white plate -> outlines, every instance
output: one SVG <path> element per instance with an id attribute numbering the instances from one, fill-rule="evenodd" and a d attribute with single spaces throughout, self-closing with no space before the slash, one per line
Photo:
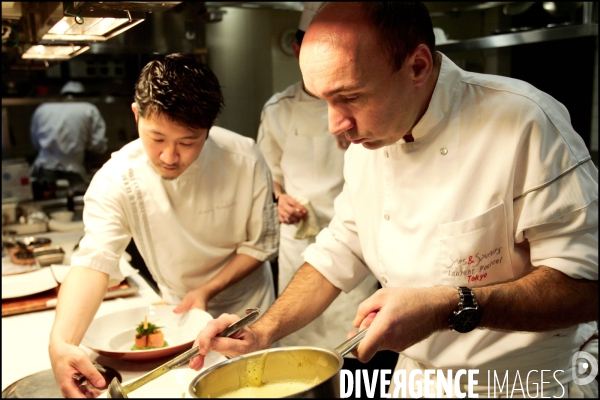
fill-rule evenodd
<path id="1" fill-rule="evenodd" d="M 152 381 L 149 382 L 137 389 L 127 394 L 127 398 L 192 398 L 189 392 L 189 385 L 195 378 L 207 368 L 227 360 L 224 356 L 211 350 L 205 359 L 205 367 L 199 371 L 194 370 L 185 365 L 170 371 Z M 140 377 L 123 382 L 123 386 L 138 379 Z M 106 391 L 97 398 L 107 398 Z"/>
<path id="2" fill-rule="evenodd" d="M 19 265 L 12 263 L 9 256 L 7 255 L 2 258 L 2 276 L 12 275 L 26 273 L 34 271 L 39 269 L 40 267 L 34 264 L 32 265 Z"/>
<path id="3" fill-rule="evenodd" d="M 50 268 L 42 268 L 35 271 L 21 274 L 14 275 L 2 276 L 2 299 L 17 298 L 43 292 L 54 288 L 58 286 Z"/>
<path id="4" fill-rule="evenodd" d="M 176 306 L 163 305 L 161 306 L 149 306 L 120 311 L 95 318 L 90 325 L 81 344 L 93 350 L 102 355 L 128 361 L 142 361 L 164 357 L 189 349 L 200 331 L 209 321 L 213 319 L 211 315 L 204 311 L 197 309 L 192 309 L 182 314 L 176 314 L 172 311 Z M 135 341 L 135 328 L 143 321 L 145 316 L 148 316 L 148 321 L 160 327 L 168 346 L 160 349 L 140 350 L 130 350 Z"/>

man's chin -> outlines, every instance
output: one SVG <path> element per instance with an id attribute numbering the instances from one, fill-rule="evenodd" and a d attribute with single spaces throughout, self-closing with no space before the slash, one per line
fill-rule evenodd
<path id="1" fill-rule="evenodd" d="M 160 175 L 162 179 L 167 180 L 173 180 L 179 177 L 183 171 L 180 168 L 176 169 L 166 169 L 162 167 L 155 166 L 155 171 Z"/>

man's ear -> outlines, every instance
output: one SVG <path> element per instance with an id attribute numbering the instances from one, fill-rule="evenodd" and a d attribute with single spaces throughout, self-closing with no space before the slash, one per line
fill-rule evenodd
<path id="1" fill-rule="evenodd" d="M 434 65 L 434 61 L 431 52 L 427 46 L 421 43 L 413 52 L 408 59 L 410 66 L 413 80 L 416 86 L 420 86 L 424 84 L 433 71 Z"/>
<path id="2" fill-rule="evenodd" d="M 134 114 L 134 116 L 137 123 L 138 117 L 138 112 L 137 105 L 134 101 L 134 103 L 132 103 L 131 107 Z"/>

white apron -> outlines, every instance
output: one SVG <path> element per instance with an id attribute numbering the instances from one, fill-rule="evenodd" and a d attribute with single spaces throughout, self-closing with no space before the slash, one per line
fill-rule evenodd
<path id="1" fill-rule="evenodd" d="M 296 92 L 292 112 L 292 126 L 294 130 L 287 135 L 281 163 L 286 191 L 290 196 L 302 196 L 309 200 L 319 220 L 320 228 L 327 226 L 334 213 L 333 203 L 335 198 L 341 191 L 343 184 L 343 172 L 344 150 L 338 149 L 335 137 L 328 130 L 326 102 L 316 100 L 300 90 Z M 355 329 L 351 326 L 359 304 L 377 290 L 377 279 L 371 274 L 348 295 L 342 292 L 324 313 L 304 328 L 280 340 L 282 346 L 292 346 L 309 345 L 333 349 L 346 340 L 348 332 Z M 298 224 L 281 224 L 280 229 L 279 266 L 278 289 L 280 295 L 304 261 L 301 254 L 309 244 L 314 243 L 314 237 L 301 240 L 293 239 Z M 323 121 L 314 121 L 319 117 Z"/>

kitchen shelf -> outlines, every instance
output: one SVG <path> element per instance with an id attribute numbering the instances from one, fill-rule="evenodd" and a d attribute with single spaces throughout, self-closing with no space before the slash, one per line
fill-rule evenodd
<path id="1" fill-rule="evenodd" d="M 436 49 L 445 53 L 457 51 L 462 51 L 486 49 L 492 49 L 527 44 L 557 40 L 591 36 L 598 36 L 598 24 L 585 24 L 538 29 L 529 31 L 501 34 L 478 38 L 447 43 L 436 45 Z"/>

